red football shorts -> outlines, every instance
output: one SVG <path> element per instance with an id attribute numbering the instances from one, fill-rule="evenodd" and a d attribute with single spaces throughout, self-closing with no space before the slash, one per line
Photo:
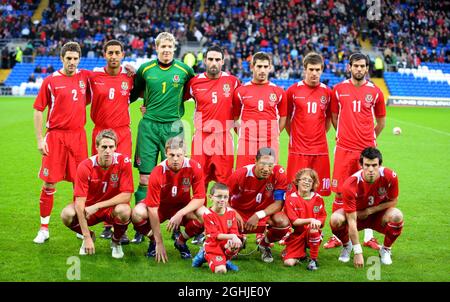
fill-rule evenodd
<path id="1" fill-rule="evenodd" d="M 244 139 L 239 138 L 238 143 L 237 158 L 236 165 L 236 169 L 243 167 L 250 164 L 254 164 L 256 161 L 256 155 L 258 150 L 263 147 L 270 147 L 274 150 L 276 155 L 275 162 L 276 164 L 278 161 L 278 157 L 279 143 L 278 139 L 256 142 L 258 141 L 249 141 Z"/>
<path id="2" fill-rule="evenodd" d="M 345 180 L 355 173 L 361 169 L 359 162 L 360 155 L 361 151 L 351 151 L 343 149 L 339 147 L 335 147 L 334 158 L 334 162 L 333 177 L 332 181 L 331 186 L 332 191 L 336 193 L 341 193 L 341 188 Z"/>
<path id="3" fill-rule="evenodd" d="M 264 233 L 267 227 L 267 223 L 270 218 L 270 216 L 267 216 L 262 219 L 259 220 L 257 228 L 255 230 L 251 231 L 244 230 L 243 234 L 256 233 Z M 256 213 L 253 211 L 245 212 L 235 209 L 236 212 L 242 217 L 243 221 L 244 225 L 252 215 Z"/>
<path id="4" fill-rule="evenodd" d="M 385 234 L 385 226 L 382 225 L 383 217 L 388 209 L 384 209 L 386 210 L 383 210 L 368 216 L 365 220 L 357 219 L 357 228 L 358 230 L 362 230 L 368 228 L 372 229 L 380 233 Z"/>
<path id="5" fill-rule="evenodd" d="M 48 155 L 42 157 L 42 164 L 39 173 L 39 177 L 44 181 L 48 183 L 56 183 L 63 180 L 74 182 L 78 165 L 82 161 L 88 157 L 87 150 L 87 145 L 86 134 L 84 128 L 77 130 L 52 130 L 48 131 L 44 139 L 48 145 L 49 151 Z"/>
<path id="6" fill-rule="evenodd" d="M 92 226 L 104 221 L 105 222 L 110 225 L 113 225 L 114 223 L 113 213 L 115 206 L 104 208 L 98 210 L 95 214 L 91 215 L 87 221 L 88 226 Z M 74 220 L 77 220 L 73 222 L 78 225 L 78 217 L 79 216 L 75 215 Z"/>
<path id="7" fill-rule="evenodd" d="M 205 247 L 205 258 L 212 272 L 215 272 L 215 268 L 218 266 L 222 265 L 226 265 L 226 261 L 232 259 L 226 255 L 225 254 L 224 249 L 225 251 L 225 246 L 228 240 L 222 240 L 211 244 L 206 244 Z"/>
<path id="8" fill-rule="evenodd" d="M 187 205 L 190 201 L 188 201 L 184 203 L 176 203 L 178 204 L 171 203 L 160 205 L 158 208 L 158 214 L 160 222 L 161 223 L 172 218 L 176 213 Z M 190 220 L 186 218 L 186 214 L 182 219 L 181 225 L 183 226 Z M 164 202 L 163 200 L 162 203 Z"/>
<path id="9" fill-rule="evenodd" d="M 193 137 L 191 151 L 191 158 L 200 163 L 203 169 L 206 184 L 212 181 L 227 183 L 227 182 L 233 171 L 234 159 L 234 152 L 233 139 L 231 134 L 228 130 L 227 132 L 216 133 L 196 132 Z"/>
<path id="10" fill-rule="evenodd" d="M 328 196 L 331 194 L 330 183 L 330 166 L 328 153 L 327 155 L 313 155 L 295 154 L 289 153 L 288 157 L 287 168 L 287 174 L 288 182 L 292 182 L 295 178 L 296 173 L 300 170 L 304 168 L 310 168 L 315 170 L 318 174 L 319 179 L 320 183 L 317 192 L 322 196 Z"/>
<path id="11" fill-rule="evenodd" d="M 132 141 L 131 130 L 129 126 L 122 126 L 124 127 L 112 128 L 116 134 L 118 138 L 118 142 L 117 147 L 115 152 L 120 153 L 131 158 L 132 150 Z M 92 132 L 92 137 L 91 154 L 93 155 L 97 154 L 96 145 L 96 137 L 99 132 L 108 128 L 100 127 L 95 126 Z"/>
<path id="12" fill-rule="evenodd" d="M 283 250 L 281 254 L 283 261 L 290 259 L 298 259 L 306 257 L 306 248 L 308 248 L 309 234 L 309 229 L 308 229 L 301 233 L 292 232 L 286 241 L 286 246 L 284 250 Z M 322 234 L 321 230 L 317 230 L 321 233 Z"/>

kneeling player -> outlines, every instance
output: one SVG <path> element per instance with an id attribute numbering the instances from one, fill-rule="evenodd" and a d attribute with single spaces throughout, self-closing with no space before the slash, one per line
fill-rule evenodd
<path id="1" fill-rule="evenodd" d="M 204 246 L 194 258 L 192 263 L 193 267 L 199 267 L 206 261 L 211 269 L 214 273 L 225 273 L 229 270 L 238 271 L 238 267 L 232 263 L 230 259 L 237 254 L 242 245 L 238 229 L 235 211 L 227 206 L 229 195 L 228 187 L 222 183 L 215 183 L 211 189 L 209 196 L 213 203 L 210 209 L 206 210 L 203 216 L 206 236 L 206 240 Z"/>
<path id="2" fill-rule="evenodd" d="M 238 224 L 241 233 L 263 233 L 262 237 L 258 242 L 262 260 L 268 263 L 273 261 L 270 244 L 279 241 L 289 232 L 290 226 L 288 217 L 282 212 L 287 186 L 287 181 L 284 169 L 279 165 L 275 165 L 275 152 L 272 148 L 264 147 L 257 151 L 255 164 L 245 166 L 236 170 L 232 175 L 228 183 L 231 195 L 231 207 L 236 210 L 237 214 Z"/>
<path id="3" fill-rule="evenodd" d="M 124 254 L 120 243 L 120 239 L 126 231 L 130 221 L 131 211 L 129 201 L 134 191 L 131 164 L 129 158 L 115 152 L 117 144 L 117 136 L 110 128 L 102 131 L 96 137 L 97 154 L 81 162 L 77 170 L 74 193 L 75 202 L 65 207 L 61 214 L 62 222 L 72 230 L 84 236 L 83 242 L 79 252 L 80 255 L 95 254 L 94 234 L 88 227 L 103 221 L 113 225 L 114 231 L 111 244 L 113 258 L 122 258 Z"/>
<path id="4" fill-rule="evenodd" d="M 168 219 L 167 230 L 171 232 L 179 229 L 182 224 L 185 230 L 177 234 L 174 245 L 179 251 L 182 258 L 187 259 L 192 257 L 189 249 L 186 243 L 187 239 L 203 232 L 202 215 L 206 207 L 204 207 L 205 193 L 203 173 L 199 163 L 185 156 L 185 143 L 181 137 L 173 137 L 168 140 L 165 146 L 166 159 L 156 166 L 150 174 L 146 198 L 133 209 L 132 220 L 136 231 L 149 237 L 150 242 L 146 257 L 156 257 L 157 262 L 163 261 L 164 263 L 168 260 L 161 233 L 160 224 Z M 192 187 L 193 194 L 192 199 L 190 192 Z"/>
<path id="5" fill-rule="evenodd" d="M 401 211 L 395 207 L 398 201 L 398 179 L 395 172 L 387 168 L 381 166 L 382 162 L 382 155 L 380 151 L 373 147 L 368 147 L 362 151 L 360 158 L 360 162 L 362 169 L 354 174 L 345 181 L 343 185 L 343 197 L 344 207 L 334 212 L 331 217 L 330 224 L 333 232 L 344 244 L 339 259 L 342 262 L 348 262 L 353 246 L 354 256 L 354 263 L 355 267 L 363 267 L 364 261 L 362 250 L 359 240 L 358 230 L 369 228 L 373 229 L 385 235 L 384 243 L 379 252 L 383 264 L 388 265 L 392 264 L 391 253 L 391 246 L 401 233 L 403 226 L 403 215 Z"/>
<path id="6" fill-rule="evenodd" d="M 295 231 L 290 235 L 286 241 L 286 248 L 282 253 L 282 257 L 285 265 L 290 266 L 294 266 L 298 261 L 306 258 L 306 247 L 309 247 L 311 260 L 306 268 L 309 270 L 317 270 L 319 265 L 317 260 L 319 249 L 322 239 L 322 234 L 321 229 L 323 226 L 327 216 L 323 199 L 316 191 L 320 183 L 317 173 L 313 170 L 309 168 L 305 168 L 297 172 L 294 182 L 297 188 L 297 192 L 293 192 L 287 196 L 284 209 Z"/>

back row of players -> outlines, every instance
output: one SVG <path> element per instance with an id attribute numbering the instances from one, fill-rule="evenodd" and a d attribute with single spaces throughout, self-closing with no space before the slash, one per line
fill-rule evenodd
<path id="1" fill-rule="evenodd" d="M 365 167 L 361 151 L 376 144 L 376 138 L 384 128 L 386 111 L 382 91 L 365 79 L 368 69 L 368 57 L 358 52 L 349 58 L 350 79 L 336 85 L 332 91 L 320 81 L 324 61 L 319 54 L 311 53 L 304 58 L 305 79 L 291 86 L 286 92 L 268 80 L 272 68 L 270 55 L 262 52 L 256 53 L 252 60 L 253 79 L 242 85 L 236 77 L 221 71 L 224 62 L 222 49 L 217 46 L 209 47 L 204 56 L 206 72 L 195 76 L 191 68 L 174 58 L 175 38 L 169 33 L 160 33 L 156 39 L 157 58 L 141 65 L 134 76 L 122 68 L 123 46 L 119 41 L 111 40 L 104 45 L 104 55 L 108 65 L 93 71 L 78 70 L 81 50 L 77 43 L 69 42 L 61 50 L 62 68 L 45 79 L 34 105 L 34 117 L 38 148 L 43 157 L 39 175 L 44 182 L 40 199 L 41 228 L 33 242 L 43 243 L 49 238 L 48 225 L 53 204 L 56 183 L 64 179 L 75 183 L 74 203 L 62 210 L 63 223 L 85 237 L 80 253 L 94 253 L 94 242 L 88 226 L 104 220 L 115 226 L 112 238 L 113 257 L 123 257 L 120 241 L 131 218 L 137 233 L 136 242 L 144 234 L 151 238 L 147 255 L 165 261 L 167 257 L 158 224 L 169 218 L 168 230 L 178 230 L 181 224 L 185 228 L 175 237 L 175 245 L 184 259 L 191 256 L 185 240 L 204 231 L 203 217 L 212 211 L 205 209 L 205 190 L 211 180 L 228 185 L 232 205 L 241 233 L 251 232 L 261 234 L 257 240 L 264 261 L 271 262 L 270 244 L 285 237 L 288 248 L 296 236 L 287 236 L 292 226 L 296 231 L 295 215 L 286 215 L 281 211 L 292 194 L 306 202 L 329 195 L 331 189 L 336 193 L 331 221 L 333 231 L 344 243 L 340 258 L 349 262 L 352 243 L 356 255 L 363 255 L 350 221 L 370 217 L 371 223 L 361 224 L 386 234 L 401 234 L 402 213 L 394 208 L 398 196 L 396 174 L 381 167 L 381 154 L 367 158 L 378 163 L 369 165 L 378 187 L 375 191 L 359 169 Z M 128 106 L 140 96 L 144 99 L 143 117 L 139 123 L 134 164 L 139 170 L 139 185 L 135 193 L 131 175 L 131 133 Z M 183 125 L 180 120 L 184 113 L 184 100 L 194 98 L 196 106 L 194 119 L 195 133 L 192 140 L 191 159 L 184 159 Z M 287 172 L 277 165 L 279 135 L 284 128 L 290 136 Z M 391 236 L 381 249 L 368 228 L 363 244 L 379 250 L 383 263 L 390 264 L 390 247 L 395 238 Z M 336 130 L 336 143 L 333 179 L 330 184 L 330 169 L 326 134 L 332 123 Z M 91 117 L 95 125 L 92 135 L 92 157 L 88 158 L 85 129 L 85 106 L 91 102 Z M 346 207 L 345 182 L 353 173 L 357 179 L 354 190 L 362 183 L 361 192 L 355 193 L 352 206 Z M 306 173 L 311 180 L 308 196 L 300 195 L 300 177 Z M 225 256 L 210 257 L 213 271 L 223 272 Z M 323 220 L 299 224 L 302 230 L 316 230 L 323 226 L 325 216 Z M 238 133 L 237 163 L 233 173 L 234 156 L 232 130 Z M 351 241 L 337 231 L 348 221 Z M 342 245 L 342 241 L 334 236 L 324 247 L 329 248 Z M 286 264 L 295 264 L 304 254 L 284 257 Z M 316 234 L 309 237 L 309 246 L 319 246 L 321 237 Z M 42 134 L 43 111 L 48 107 L 45 139 Z M 223 247 L 237 249 L 237 240 L 226 239 Z M 317 218 L 324 208 L 317 205 L 309 212 Z M 132 212 L 128 204 L 134 191 L 137 205 Z M 355 266 L 363 265 L 362 257 L 355 256 Z M 311 250 L 312 263 L 307 267 L 318 267 Z M 354 201 L 363 196 L 365 207 Z M 207 236 L 206 245 L 219 236 Z M 178 172 L 186 168 L 190 171 L 186 176 Z M 211 197 L 214 202 L 216 188 L 212 187 Z M 287 187 L 293 181 L 298 191 Z M 231 228 L 232 219 L 222 226 Z M 190 197 L 191 185 L 194 196 Z"/>

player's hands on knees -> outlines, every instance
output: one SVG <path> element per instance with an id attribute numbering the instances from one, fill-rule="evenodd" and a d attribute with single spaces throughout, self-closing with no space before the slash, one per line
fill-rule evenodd
<path id="1" fill-rule="evenodd" d="M 164 263 L 168 262 L 168 257 L 163 243 L 161 241 L 160 243 L 156 243 L 156 247 L 155 250 L 156 254 L 155 258 L 158 263 L 162 261 Z"/>
<path id="2" fill-rule="evenodd" d="M 48 155 L 49 151 L 48 144 L 43 140 L 42 140 L 38 142 L 38 150 L 41 154 L 45 156 Z"/>
<path id="3" fill-rule="evenodd" d="M 354 265 L 356 268 L 360 268 L 364 267 L 364 259 L 363 254 L 355 254 L 354 257 Z"/>
<path id="4" fill-rule="evenodd" d="M 85 251 L 88 255 L 92 255 L 95 254 L 95 246 L 92 238 L 91 237 L 83 239 L 85 240 L 84 246 L 85 244 Z"/>
<path id="5" fill-rule="evenodd" d="M 250 231 L 254 231 L 257 227 L 259 220 L 258 216 L 255 215 L 257 214 L 253 214 L 244 225 L 245 229 Z"/>

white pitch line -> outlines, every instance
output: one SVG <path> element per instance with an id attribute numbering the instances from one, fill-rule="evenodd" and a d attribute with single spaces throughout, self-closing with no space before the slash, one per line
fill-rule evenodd
<path id="1" fill-rule="evenodd" d="M 433 128 L 422 126 L 412 123 L 407 122 L 400 120 L 392 118 L 390 118 L 390 120 L 398 122 L 411 126 L 427 130 L 441 134 L 448 136 L 450 136 L 450 133 L 448 132 L 438 130 Z"/>

